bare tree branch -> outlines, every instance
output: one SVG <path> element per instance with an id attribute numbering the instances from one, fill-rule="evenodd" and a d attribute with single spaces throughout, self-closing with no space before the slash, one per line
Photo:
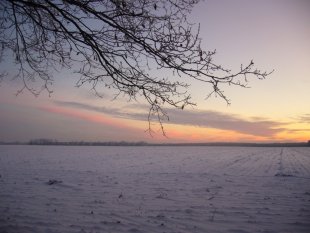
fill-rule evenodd
<path id="1" fill-rule="evenodd" d="M 12 55 L 15 63 L 19 68 L 15 77 L 22 80 L 25 88 L 37 96 L 41 91 L 46 90 L 51 93 L 50 86 L 53 82 L 51 71 L 79 67 L 74 71 L 80 75 L 79 86 L 86 82 L 92 84 L 94 91 L 99 83 L 103 83 L 106 88 L 111 88 L 117 91 L 116 95 L 124 94 L 131 99 L 143 98 L 150 104 L 149 117 L 149 123 L 156 118 L 163 130 L 163 122 L 170 119 L 164 110 L 164 106 L 171 106 L 182 109 L 189 105 L 194 105 L 187 90 L 189 86 L 183 79 L 188 78 L 213 86 L 213 90 L 207 97 L 215 94 L 221 97 L 229 104 L 229 100 L 222 91 L 222 85 L 228 85 L 246 87 L 249 75 L 262 79 L 271 74 L 254 68 L 252 60 L 247 66 L 241 66 L 239 71 L 234 73 L 213 62 L 214 51 L 203 51 L 200 46 L 199 29 L 187 21 L 187 16 L 193 7 L 199 0 L 52 0 L 1 0 L 0 5 L 0 35 L 1 51 L 0 56 L 3 57 L 5 52 Z M 175 78 L 156 76 L 152 71 L 158 69 L 171 71 L 175 74 Z M 38 80 L 44 81 L 42 86 L 39 90 L 32 88 L 31 83 Z"/>

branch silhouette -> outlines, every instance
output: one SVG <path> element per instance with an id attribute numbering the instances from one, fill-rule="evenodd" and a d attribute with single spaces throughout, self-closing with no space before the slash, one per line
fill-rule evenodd
<path id="1" fill-rule="evenodd" d="M 99 96 L 97 90 L 98 86 L 115 90 L 115 96 L 124 95 L 133 100 L 142 97 L 149 103 L 149 129 L 151 133 L 151 121 L 156 119 L 160 124 L 163 134 L 163 122 L 169 118 L 163 106 L 170 106 L 181 109 L 189 105 L 196 105 L 191 100 L 191 96 L 188 92 L 189 83 L 184 81 L 185 77 L 204 83 L 212 87 L 212 91 L 207 97 L 218 95 L 229 104 L 229 100 L 221 89 L 223 85 L 247 87 L 247 80 L 250 75 L 262 80 L 272 72 L 262 72 L 255 68 L 252 60 L 245 66 L 241 65 L 240 70 L 233 72 L 213 62 L 213 57 L 216 51 L 205 51 L 201 49 L 201 40 L 199 36 L 199 27 L 188 22 L 187 17 L 193 7 L 200 0 L 134 0 L 130 1 L 120 0 L 1 0 L 0 5 L 0 31 L 1 57 L 12 58 L 18 68 L 15 77 L 22 80 L 24 85 L 20 92 L 26 89 L 36 95 L 45 90 L 52 94 L 50 87 L 53 83 L 52 72 L 77 67 L 74 72 L 80 75 L 78 86 L 89 83 Z M 163 77 L 152 71 L 161 70 L 173 73 L 175 77 Z M 32 82 L 43 81 L 42 87 L 38 89 L 32 87 Z M 1 74 L 1 78 L 9 76 L 8 71 Z"/>

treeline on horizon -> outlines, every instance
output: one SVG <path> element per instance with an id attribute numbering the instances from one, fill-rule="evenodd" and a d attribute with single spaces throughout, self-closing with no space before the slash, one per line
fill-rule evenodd
<path id="1" fill-rule="evenodd" d="M 216 142 L 194 143 L 150 143 L 143 141 L 134 142 L 122 141 L 97 142 L 77 141 L 61 141 L 50 139 L 34 139 L 27 142 L 0 142 L 0 145 L 38 145 L 73 146 L 238 146 L 261 147 L 301 147 L 310 146 L 310 140 L 307 142 L 301 142 L 293 143 L 289 142 L 277 143 L 259 143 L 235 142 Z"/>

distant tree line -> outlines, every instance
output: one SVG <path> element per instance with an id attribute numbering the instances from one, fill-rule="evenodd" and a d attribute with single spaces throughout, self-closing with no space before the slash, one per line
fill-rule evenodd
<path id="1" fill-rule="evenodd" d="M 27 144 L 32 145 L 57 145 L 76 146 L 142 146 L 147 145 L 147 143 L 142 141 L 136 142 L 129 142 L 123 141 L 115 142 L 117 141 L 103 142 L 95 142 L 75 141 L 69 141 L 67 142 L 63 141 L 59 141 L 52 139 L 32 139 L 34 140 L 30 140 Z"/>
<path id="2" fill-rule="evenodd" d="M 98 142 L 76 141 L 60 141 L 53 139 L 46 139 L 43 138 L 39 139 L 34 139 L 27 142 L 20 142 L 16 141 L 12 142 L 1 142 L 0 140 L 0 145 L 44 145 L 67 146 L 225 146 L 260 147 L 310 147 L 310 140 L 306 142 L 284 143 L 251 143 L 237 142 L 239 143 L 233 142 L 216 142 L 194 143 L 149 143 L 142 141 L 135 142 L 121 141 Z"/>

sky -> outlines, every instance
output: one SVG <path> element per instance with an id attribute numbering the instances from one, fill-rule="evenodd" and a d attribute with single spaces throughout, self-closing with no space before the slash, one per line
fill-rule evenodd
<path id="1" fill-rule="evenodd" d="M 15 95 L 21 84 L 15 80 L 3 79 L 0 84 L 0 141 L 27 141 L 40 138 L 55 139 L 62 141 L 118 141 L 177 142 L 302 142 L 310 140 L 310 7 L 310 1 L 304 0 L 206 0 L 196 5 L 189 17 L 191 22 L 200 23 L 200 34 L 203 50 L 216 50 L 215 62 L 233 70 L 238 70 L 241 64 L 247 64 L 253 59 L 256 66 L 262 70 L 275 71 L 265 80 L 250 79 L 250 89 L 234 87 L 224 88 L 226 94 L 232 102 L 229 106 L 219 98 L 213 97 L 206 100 L 210 87 L 191 80 L 186 80 L 191 86 L 189 90 L 198 106 L 182 110 L 168 109 L 170 121 L 163 125 L 167 136 L 164 137 L 156 124 L 152 125 L 155 134 L 148 134 L 147 112 L 148 106 L 141 102 L 130 102 L 124 97 L 113 101 L 113 96 L 104 92 L 102 98 L 95 96 L 88 86 L 76 87 L 77 77 L 66 71 L 54 74 L 53 94 L 42 93 L 38 98 L 27 92 Z M 2 61 L 1 66 L 8 65 Z"/>

